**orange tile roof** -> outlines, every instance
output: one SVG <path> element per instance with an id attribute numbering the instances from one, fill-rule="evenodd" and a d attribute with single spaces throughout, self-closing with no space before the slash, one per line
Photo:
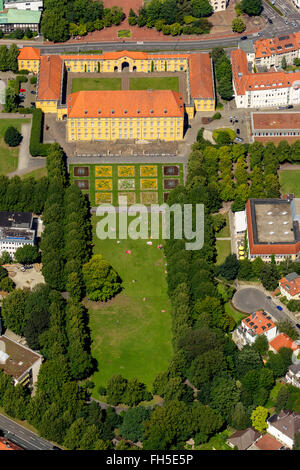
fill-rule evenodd
<path id="1" fill-rule="evenodd" d="M 190 88 L 191 98 L 207 98 L 214 99 L 214 92 L 212 72 L 212 67 L 211 60 L 208 53 L 201 53 L 199 54 L 191 54 L 189 57 Z"/>
<path id="2" fill-rule="evenodd" d="M 184 113 L 182 94 L 169 90 L 156 90 L 152 91 L 144 90 L 119 90 L 117 91 L 80 91 L 69 95 L 68 102 L 68 118 L 93 117 L 183 117 Z"/>
<path id="3" fill-rule="evenodd" d="M 282 278 L 279 282 L 282 288 L 286 290 L 291 296 L 294 296 L 300 294 L 300 276 L 295 279 L 290 281 L 289 282 L 286 278 Z"/>
<path id="4" fill-rule="evenodd" d="M 273 38 L 268 38 L 264 39 L 264 38 L 258 40 L 254 43 L 255 55 L 256 58 L 261 58 L 279 54 L 281 54 L 297 50 L 300 48 L 300 43 L 299 45 L 300 37 L 300 33 L 298 32 L 296 33 L 288 34 Z"/>
<path id="5" fill-rule="evenodd" d="M 277 336 L 269 343 L 272 348 L 276 351 L 278 352 L 280 348 L 284 347 L 287 348 L 292 349 L 292 351 L 296 351 L 299 347 L 289 336 L 284 333 L 282 333 Z"/>
<path id="6" fill-rule="evenodd" d="M 265 313 L 261 310 L 260 310 L 250 315 L 246 318 L 242 320 L 242 321 L 247 328 L 254 330 L 257 335 L 263 334 L 265 332 L 277 326 L 275 324 L 271 319 L 266 318 L 268 314 L 263 314 Z"/>
<path id="7" fill-rule="evenodd" d="M 9 451 L 14 450 L 24 450 L 24 449 L 17 445 L 7 439 L 3 437 L 0 437 L 0 451 L 3 450 Z"/>
<path id="8" fill-rule="evenodd" d="M 50 56 L 42 56 L 41 58 L 39 75 L 37 100 L 59 100 L 60 98 L 61 85 L 62 71 L 62 61 L 60 57 L 55 55 Z"/>
<path id="9" fill-rule="evenodd" d="M 18 60 L 39 60 L 41 56 L 40 49 L 39 49 L 32 47 L 23 47 L 20 51 L 19 55 L 18 56 Z"/>
<path id="10" fill-rule="evenodd" d="M 234 83 L 237 95 L 244 95 L 246 91 L 257 91 L 260 89 L 275 89 L 294 86 L 299 87 L 300 85 L 300 72 L 286 73 L 288 72 L 272 72 L 272 71 L 260 73 L 250 73 L 248 69 L 246 53 L 240 49 L 236 49 L 231 52 L 232 70 Z"/>
<path id="11" fill-rule="evenodd" d="M 260 450 L 278 450 L 282 447 L 285 445 L 281 443 L 275 439 L 275 438 L 268 434 L 264 434 L 255 444 L 255 446 Z"/>

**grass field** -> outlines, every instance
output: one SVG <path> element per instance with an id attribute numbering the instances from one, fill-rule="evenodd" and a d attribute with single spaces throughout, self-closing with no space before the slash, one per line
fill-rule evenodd
<path id="1" fill-rule="evenodd" d="M 32 177 L 36 179 L 39 179 L 45 176 L 47 176 L 47 171 L 46 167 L 42 167 L 44 168 L 40 168 L 27 173 L 21 176 L 21 179 L 26 179 L 24 178 Z"/>
<path id="2" fill-rule="evenodd" d="M 129 30 L 119 30 L 118 33 L 118 37 L 123 38 L 127 37 L 131 37 L 131 31 Z"/>
<path id="3" fill-rule="evenodd" d="M 248 316 L 248 314 L 244 314 L 235 309 L 230 303 L 231 302 L 227 302 L 225 305 L 225 312 L 228 314 L 232 317 L 233 317 L 236 323 L 239 324 L 242 319 Z"/>
<path id="4" fill-rule="evenodd" d="M 229 240 L 218 240 L 216 241 L 217 257 L 217 263 L 215 264 L 219 265 L 223 263 L 228 255 L 231 253 L 231 241 Z"/>
<path id="5" fill-rule="evenodd" d="M 170 306 L 165 275 L 165 260 L 162 250 L 157 249 L 158 241 L 154 241 L 152 246 L 148 246 L 145 240 L 123 240 L 118 245 L 117 240 L 99 240 L 95 235 L 95 229 L 96 223 L 99 218 L 93 217 L 94 247 L 94 253 L 102 253 L 122 277 L 124 290 L 115 298 L 106 303 L 98 304 L 96 309 L 89 307 L 89 326 L 91 330 L 92 344 L 92 354 L 98 361 L 98 370 L 91 378 L 95 384 L 94 396 L 99 398 L 97 391 L 99 385 L 105 385 L 112 375 L 118 373 L 127 378 L 136 377 L 147 385 L 150 391 L 155 375 L 165 370 L 172 355 Z M 131 254 L 126 254 L 126 250 L 131 250 Z"/>
<path id="6" fill-rule="evenodd" d="M 20 133 L 21 129 L 21 124 L 25 123 L 29 123 L 31 121 L 28 119 L 0 119 L 0 174 L 5 175 L 10 173 L 16 170 L 18 165 L 18 161 L 19 147 L 9 147 L 4 141 L 4 135 L 7 128 L 11 126 L 15 127 Z"/>
<path id="7" fill-rule="evenodd" d="M 179 90 L 179 82 L 178 77 L 144 77 L 142 78 L 130 78 L 130 90 L 144 90 L 148 89 L 163 90 L 172 90 L 178 92 Z"/>
<path id="8" fill-rule="evenodd" d="M 80 91 L 85 91 L 106 90 L 122 90 L 122 85 L 121 78 L 74 78 L 72 81 L 72 93 Z"/>
<path id="9" fill-rule="evenodd" d="M 280 183 L 281 189 L 281 193 L 283 194 L 290 193 L 294 193 L 296 197 L 300 197 L 300 170 L 291 171 L 287 170 L 285 171 L 280 171 L 279 174 Z"/>
<path id="10" fill-rule="evenodd" d="M 229 220 L 228 213 L 226 213 L 226 223 L 224 227 L 218 232 L 216 233 L 216 237 L 221 238 L 226 237 L 230 237 L 230 231 Z"/>

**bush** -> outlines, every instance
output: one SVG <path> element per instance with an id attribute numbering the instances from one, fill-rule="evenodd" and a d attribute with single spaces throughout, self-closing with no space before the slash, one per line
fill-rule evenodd
<path id="1" fill-rule="evenodd" d="M 222 116 L 221 113 L 217 112 L 213 115 L 212 119 L 215 120 L 221 119 Z"/>
<path id="2" fill-rule="evenodd" d="M 11 126 L 7 128 L 4 135 L 4 139 L 7 144 L 11 147 L 15 147 L 19 145 L 22 139 L 22 136 L 17 129 L 12 126 Z"/>
<path id="3" fill-rule="evenodd" d="M 43 116 L 43 112 L 39 109 L 32 109 L 31 112 L 33 114 L 32 123 L 30 142 L 30 152 L 32 156 L 47 156 L 50 149 L 51 144 L 43 144 L 42 141 Z"/>
<path id="4" fill-rule="evenodd" d="M 30 83 L 32 84 L 36 84 L 37 82 L 37 78 L 38 77 L 34 76 L 30 78 Z"/>

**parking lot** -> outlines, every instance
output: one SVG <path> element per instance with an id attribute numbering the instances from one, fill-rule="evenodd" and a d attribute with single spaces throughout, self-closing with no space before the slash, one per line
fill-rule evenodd
<path id="1" fill-rule="evenodd" d="M 31 269 L 22 270 L 22 264 L 11 264 L 5 266 L 9 274 L 9 277 L 12 279 L 16 286 L 16 288 L 25 289 L 23 288 L 30 290 L 38 284 L 45 283 L 44 278 L 40 270 L 40 265 L 36 264 L 35 263 Z"/>
<path id="2" fill-rule="evenodd" d="M 36 95 L 36 85 L 30 83 L 30 79 L 32 75 L 33 74 L 29 74 L 28 77 L 28 82 L 26 83 L 21 83 L 19 88 L 26 91 L 19 93 L 20 103 L 20 107 L 29 108 L 33 106 L 35 107 Z"/>

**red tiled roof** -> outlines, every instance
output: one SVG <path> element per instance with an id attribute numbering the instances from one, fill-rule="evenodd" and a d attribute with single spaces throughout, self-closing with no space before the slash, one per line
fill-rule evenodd
<path id="1" fill-rule="evenodd" d="M 252 224 L 250 204 L 250 200 L 248 200 L 246 204 L 246 212 L 248 233 L 249 245 L 250 253 L 258 255 L 283 254 L 297 254 L 300 250 L 300 241 L 295 243 L 287 244 L 264 244 L 254 243 L 253 234 L 253 228 Z"/>
<path id="2" fill-rule="evenodd" d="M 282 278 L 279 282 L 282 288 L 286 290 L 291 296 L 294 296 L 300 294 L 300 276 L 296 278 L 290 281 L 289 282 L 286 278 Z"/>
<path id="3" fill-rule="evenodd" d="M 50 56 L 42 56 L 41 59 L 39 75 L 38 86 L 38 91 L 37 100 L 59 100 L 60 98 L 61 83 L 62 71 L 62 61 L 60 57 L 55 55 Z"/>
<path id="4" fill-rule="evenodd" d="M 254 330 L 257 335 L 263 334 L 265 332 L 277 326 L 274 323 L 271 319 L 266 318 L 266 315 L 263 315 L 263 311 L 260 310 L 255 312 L 255 316 L 253 313 L 246 318 L 242 320 L 243 324 L 248 328 Z M 249 324 L 252 323 L 252 325 Z"/>
<path id="5" fill-rule="evenodd" d="M 273 437 L 268 434 L 264 434 L 255 444 L 255 446 L 260 450 L 278 450 L 285 445 L 282 444 Z"/>
<path id="6" fill-rule="evenodd" d="M 254 43 L 255 55 L 256 58 L 261 58 L 293 51 L 298 50 L 300 47 L 299 43 L 300 39 L 300 32 L 295 32 L 297 33 L 288 34 L 273 38 L 259 39 Z"/>
<path id="7" fill-rule="evenodd" d="M 170 90 L 156 90 L 152 91 L 146 90 L 120 90 L 116 91 L 80 91 L 69 95 L 68 102 L 68 118 L 89 117 L 183 117 L 184 111 L 182 96 L 181 94 Z"/>
<path id="8" fill-rule="evenodd" d="M 36 48 L 30 47 L 23 47 L 20 51 L 20 52 L 18 56 L 18 60 L 39 60 L 41 56 L 40 51 L 41 50 Z"/>
<path id="9" fill-rule="evenodd" d="M 260 73 L 250 73 L 248 69 L 246 53 L 240 49 L 236 49 L 231 52 L 233 78 L 237 95 L 244 95 L 246 91 L 257 91 L 260 89 L 275 89 L 295 86 L 300 87 L 300 72 L 286 73 L 288 72 L 272 72 L 272 71 Z"/>
<path id="10" fill-rule="evenodd" d="M 299 347 L 289 336 L 283 333 L 282 333 L 277 336 L 269 343 L 271 345 L 274 350 L 278 352 L 280 348 L 284 347 L 287 348 L 292 349 L 292 351 L 296 351 Z"/>
<path id="11" fill-rule="evenodd" d="M 3 437 L 0 437 L 0 451 L 3 450 L 9 451 L 14 450 L 24 450 L 24 449 L 17 445 L 13 443 L 7 439 Z"/>
<path id="12" fill-rule="evenodd" d="M 208 53 L 192 54 L 189 57 L 190 88 L 191 98 L 207 98 L 214 99 L 214 93 L 212 73 L 212 69 L 211 60 Z"/>

